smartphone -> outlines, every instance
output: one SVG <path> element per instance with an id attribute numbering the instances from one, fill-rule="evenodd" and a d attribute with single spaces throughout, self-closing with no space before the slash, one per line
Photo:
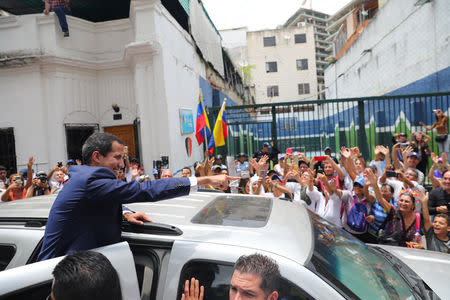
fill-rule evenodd
<path id="1" fill-rule="evenodd" d="M 318 162 L 326 161 L 325 160 L 326 157 L 324 156 L 314 156 L 314 160 Z"/>
<path id="2" fill-rule="evenodd" d="M 386 176 L 389 177 L 398 177 L 398 174 L 394 171 L 387 170 L 386 172 Z"/>
<path id="3" fill-rule="evenodd" d="M 128 146 L 124 146 L 124 153 L 127 154 L 128 154 Z"/>
<path id="4" fill-rule="evenodd" d="M 298 165 L 299 159 L 298 155 L 295 155 L 293 161 L 294 159 L 294 170 L 297 171 L 298 171 L 299 167 Z"/>
<path id="5" fill-rule="evenodd" d="M 57 162 L 58 169 L 59 167 L 60 169 L 63 165 L 63 163 L 61 162 Z"/>
<path id="6" fill-rule="evenodd" d="M 265 179 L 265 178 L 268 172 L 267 170 L 261 170 L 259 175 L 261 179 L 262 177 L 264 183 Z"/>
<path id="7" fill-rule="evenodd" d="M 20 187 L 22 187 L 23 184 L 22 179 L 20 176 L 16 176 L 15 179 L 16 184 Z"/>

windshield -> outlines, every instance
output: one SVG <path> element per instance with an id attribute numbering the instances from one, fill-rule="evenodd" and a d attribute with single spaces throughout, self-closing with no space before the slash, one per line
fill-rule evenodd
<path id="1" fill-rule="evenodd" d="M 410 287 L 400 274 L 392 268 L 391 264 L 364 244 L 347 233 L 337 228 L 316 215 L 310 212 L 310 215 L 314 230 L 315 246 L 313 255 L 309 268 L 344 294 L 352 298 L 358 297 L 362 299 L 415 299 L 414 294 Z"/>

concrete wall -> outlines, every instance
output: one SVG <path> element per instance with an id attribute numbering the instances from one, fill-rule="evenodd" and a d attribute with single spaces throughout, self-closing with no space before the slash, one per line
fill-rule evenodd
<path id="1" fill-rule="evenodd" d="M 339 60 L 325 70 L 326 97 L 329 99 L 336 98 L 371 96 L 381 95 L 400 90 L 404 93 L 444 91 L 448 89 L 448 71 L 444 71 L 450 66 L 450 17 L 450 2 L 446 0 L 435 0 L 420 6 L 414 6 L 415 1 L 390 1 L 386 2 L 359 37 Z"/>
<path id="2" fill-rule="evenodd" d="M 248 56 L 249 64 L 256 66 L 252 71 L 253 82 L 255 85 L 255 99 L 256 103 L 271 103 L 312 99 L 317 99 L 317 82 L 314 31 L 312 25 L 306 25 L 305 27 L 297 28 L 299 27 L 251 32 L 247 33 Z M 310 94 L 306 95 L 298 95 L 298 83 L 309 83 L 310 87 Z M 279 85 L 279 97 L 267 97 L 267 86 Z M 276 36 L 276 46 L 268 47 L 264 47 L 263 42 L 263 37 Z M 308 70 L 297 70 L 296 65 L 296 59 L 308 59 Z M 266 73 L 266 62 L 277 61 L 278 72 Z M 307 42 L 295 44 L 294 34 L 305 33 Z"/>
<path id="3" fill-rule="evenodd" d="M 98 23 L 93 23 L 68 16 L 70 38 L 63 38 L 56 17 L 39 15 L 12 16 L 0 18 L 0 40 L 9 42 L 0 44 L 0 102 L 5 109 L 0 111 L 0 128 L 14 127 L 18 168 L 24 167 L 29 156 L 35 156 L 37 166 L 34 170 L 47 170 L 57 162 L 68 159 L 64 125 L 76 123 L 98 124 L 101 131 L 104 127 L 133 124 L 136 119 L 140 124 L 140 144 L 142 161 L 147 173 L 151 171 L 153 160 L 160 159 L 160 155 L 169 155 L 170 168 L 175 171 L 202 158 L 202 148 L 195 142 L 195 133 L 181 135 L 179 108 L 191 109 L 195 121 L 200 78 L 206 78 L 206 66 L 197 53 L 194 42 L 188 33 L 184 31 L 158 0 L 143 1 L 132 0 L 129 19 Z M 111 103 L 118 103 L 123 120 L 113 120 Z M 193 140 L 193 153 L 191 157 L 186 154 L 185 140 L 188 136 Z M 216 52 L 221 52 L 220 42 L 216 44 Z M 216 70 L 223 69 L 223 60 L 221 65 L 215 66 Z"/>

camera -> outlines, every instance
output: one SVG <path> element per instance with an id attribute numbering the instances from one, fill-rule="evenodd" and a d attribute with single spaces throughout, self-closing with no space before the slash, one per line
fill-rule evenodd
<path id="1" fill-rule="evenodd" d="M 15 181 L 18 186 L 21 187 L 23 186 L 23 184 L 21 176 L 15 176 Z"/>
<path id="2" fill-rule="evenodd" d="M 44 172 L 39 172 L 36 174 L 36 178 L 40 180 L 41 183 L 45 184 L 47 182 L 48 178 L 46 173 Z"/>
<path id="3" fill-rule="evenodd" d="M 57 162 L 57 165 L 60 169 L 63 165 L 63 163 L 61 162 Z"/>

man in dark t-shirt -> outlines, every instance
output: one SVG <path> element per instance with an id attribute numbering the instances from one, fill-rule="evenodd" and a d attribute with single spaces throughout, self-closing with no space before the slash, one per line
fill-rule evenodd
<path id="1" fill-rule="evenodd" d="M 442 187 L 436 188 L 431 191 L 429 197 L 429 201 L 428 206 L 430 215 L 435 215 L 440 213 L 444 213 L 450 216 L 450 210 L 449 212 L 450 204 L 450 170 L 443 173 L 442 183 Z"/>

